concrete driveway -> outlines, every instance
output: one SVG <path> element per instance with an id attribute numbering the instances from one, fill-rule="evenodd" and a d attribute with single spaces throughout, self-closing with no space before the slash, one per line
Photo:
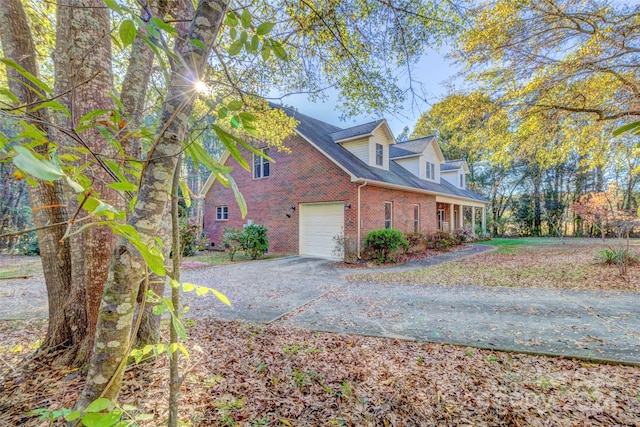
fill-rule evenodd
<path id="1" fill-rule="evenodd" d="M 278 259 L 183 271 L 182 280 L 216 288 L 233 302 L 233 308 L 226 307 L 209 294 L 205 297 L 187 296 L 191 309 L 189 315 L 195 318 L 209 316 L 226 319 L 238 319 L 318 330 L 472 346 L 485 348 L 616 361 L 640 364 L 640 295 L 635 293 L 609 292 L 558 291 L 542 289 L 469 286 L 377 284 L 347 281 L 346 275 L 355 271 L 332 268 L 327 260 L 299 257 Z M 467 255 L 463 250 L 455 258 Z M 448 254 L 445 261 L 454 260 Z"/>

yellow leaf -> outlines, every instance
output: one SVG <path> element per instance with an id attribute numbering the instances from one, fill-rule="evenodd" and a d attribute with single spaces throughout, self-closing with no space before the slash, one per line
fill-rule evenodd
<path id="1" fill-rule="evenodd" d="M 292 426 L 292 423 L 287 420 L 283 419 L 279 419 L 279 421 L 283 424 L 287 426 Z"/>

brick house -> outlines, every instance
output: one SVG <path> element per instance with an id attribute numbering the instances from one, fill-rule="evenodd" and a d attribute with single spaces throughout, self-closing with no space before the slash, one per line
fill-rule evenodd
<path id="1" fill-rule="evenodd" d="M 285 142 L 291 153 L 286 153 L 262 147 L 275 162 L 268 162 L 262 157 L 244 153 L 252 166 L 251 173 L 242 168 L 226 152 L 221 162 L 234 167 L 232 175 L 247 204 L 248 214 L 243 220 L 231 189 L 224 187 L 211 178 L 204 184 L 204 229 L 213 246 L 218 246 L 225 226 L 240 228 L 248 222 L 267 226 L 271 251 L 332 258 L 336 258 L 333 236 L 346 235 L 354 237 L 359 254 L 364 237 L 370 231 L 386 227 L 408 232 L 430 233 L 439 230 L 453 230 L 464 226 L 465 208 L 472 216 L 466 225 L 475 228 L 476 213 L 481 212 L 482 231 L 485 227 L 486 200 L 465 186 L 465 176 L 469 171 L 464 160 L 446 161 L 434 136 L 398 144 L 384 119 L 346 129 L 342 129 L 285 108 L 285 112 L 299 121 L 295 134 Z"/>

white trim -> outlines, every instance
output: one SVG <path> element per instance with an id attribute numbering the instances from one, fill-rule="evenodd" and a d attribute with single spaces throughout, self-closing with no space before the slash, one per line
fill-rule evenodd
<path id="1" fill-rule="evenodd" d="M 391 144 L 395 145 L 397 142 L 386 120 L 387 119 L 382 119 L 380 123 L 373 129 L 369 132 L 356 135 L 346 138 L 334 140 L 335 143 L 340 144 L 356 139 L 373 136 L 374 132 L 384 124 L 385 126 L 385 132 Z M 367 125 L 366 123 L 361 126 Z M 348 130 L 348 128 L 343 130 Z"/>

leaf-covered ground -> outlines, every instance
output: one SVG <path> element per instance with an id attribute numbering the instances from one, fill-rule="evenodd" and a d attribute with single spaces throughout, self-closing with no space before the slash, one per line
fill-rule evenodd
<path id="1" fill-rule="evenodd" d="M 186 425 L 269 426 L 413 426 L 444 425 L 587 426 L 640 425 L 640 368 L 591 364 L 579 361 L 376 338 L 315 332 L 237 322 L 201 321 L 189 328 L 191 361 L 187 365 L 180 412 Z M 45 331 L 45 323 L 0 322 L 0 355 L 2 359 L 0 390 L 0 425 L 48 425 L 24 413 L 41 406 L 55 409 L 73 404 L 81 388 L 82 378 L 78 373 L 53 368 L 49 362 L 28 359 L 30 348 Z M 168 363 L 165 356 L 155 362 L 128 370 L 120 402 L 137 406 L 141 412 L 155 415 L 147 425 L 163 425 L 167 417 Z"/>
<path id="2" fill-rule="evenodd" d="M 579 239 L 519 239 L 512 242 L 502 239 L 494 243 L 499 247 L 496 251 L 424 269 L 403 273 L 362 274 L 351 276 L 351 280 L 388 283 L 424 283 L 450 285 L 467 285 L 533 287 L 556 289 L 613 290 L 640 291 L 640 265 L 629 266 L 626 275 L 622 276 L 616 266 L 603 265 L 596 262 L 596 256 L 598 252 L 609 247 L 617 248 L 617 240 Z M 631 240 L 631 252 L 640 253 L 640 240 Z M 526 243 L 521 245 L 520 240 Z"/>

